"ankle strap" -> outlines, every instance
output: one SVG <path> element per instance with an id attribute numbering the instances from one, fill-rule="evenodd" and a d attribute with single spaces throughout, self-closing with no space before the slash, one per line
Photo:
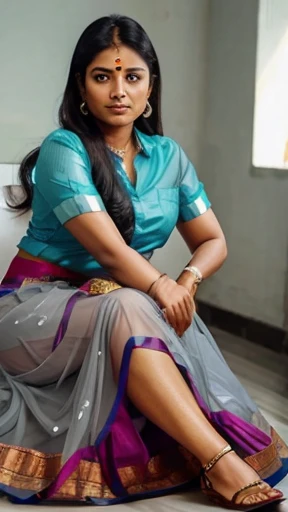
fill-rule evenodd
<path id="1" fill-rule="evenodd" d="M 217 462 L 226 454 L 233 451 L 230 445 L 228 445 L 211 460 L 205 465 L 203 467 L 204 472 L 206 473 L 210 471 Z"/>

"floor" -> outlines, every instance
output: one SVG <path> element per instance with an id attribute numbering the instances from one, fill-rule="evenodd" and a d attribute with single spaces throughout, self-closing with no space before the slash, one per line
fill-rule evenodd
<path id="1" fill-rule="evenodd" d="M 229 365 L 245 386 L 254 400 L 256 401 L 266 417 L 288 443 L 288 356 L 277 354 L 267 349 L 258 346 L 226 333 L 214 329 L 213 333 Z M 113 512 L 204 512 L 223 510 L 208 503 L 206 499 L 198 492 L 189 492 L 166 497 L 150 499 L 125 505 L 116 505 L 111 508 Z M 0 512 L 10 512 L 18 510 L 25 512 L 36 512 L 41 507 L 29 506 L 15 506 L 4 500 L 0 500 Z M 270 507 L 265 509 L 266 512 L 288 512 L 288 500 L 277 507 Z M 46 512 L 54 512 L 61 509 L 70 509 L 69 506 L 62 507 L 58 506 L 42 506 L 41 509 Z M 86 506 L 82 507 L 70 507 L 74 512 L 95 510 L 95 507 Z M 288 496 L 288 476 L 278 487 Z M 98 507 L 97 510 L 103 510 L 107 511 L 107 507 Z"/>

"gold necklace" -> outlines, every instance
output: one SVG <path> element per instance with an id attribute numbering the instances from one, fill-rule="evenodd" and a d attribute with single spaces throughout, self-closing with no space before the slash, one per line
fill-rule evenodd
<path id="1" fill-rule="evenodd" d="M 109 149 L 118 156 L 124 159 L 126 152 L 126 148 L 116 148 L 108 144 L 107 145 L 108 149 Z"/>
<path id="2" fill-rule="evenodd" d="M 130 138 L 129 140 L 124 148 L 116 148 L 109 144 L 108 143 L 106 144 L 108 148 L 109 149 L 118 156 L 123 159 L 125 158 L 125 153 L 126 155 L 127 148 L 131 140 Z M 141 149 L 138 142 L 137 141 L 137 145 L 136 149 L 138 153 Z"/>
<path id="3" fill-rule="evenodd" d="M 128 146 L 131 140 L 132 139 L 129 139 L 124 148 L 116 148 L 113 146 L 109 144 L 107 144 L 107 147 L 114 153 L 121 158 L 124 159 L 127 149 Z"/>

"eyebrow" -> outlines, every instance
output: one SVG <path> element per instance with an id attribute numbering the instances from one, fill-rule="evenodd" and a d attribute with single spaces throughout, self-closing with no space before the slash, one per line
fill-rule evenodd
<path id="1" fill-rule="evenodd" d="M 106 73 L 111 73 L 111 75 L 114 71 L 114 69 L 111 69 L 103 67 L 96 67 L 91 70 L 91 72 L 93 72 L 98 71 Z M 123 71 L 130 72 L 142 71 L 146 72 L 146 70 L 144 68 L 140 67 L 129 67 L 131 68 L 127 68 Z"/>

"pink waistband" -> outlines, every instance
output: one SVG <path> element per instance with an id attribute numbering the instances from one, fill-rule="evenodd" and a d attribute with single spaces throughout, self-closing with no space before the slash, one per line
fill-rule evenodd
<path id="1" fill-rule="evenodd" d="M 90 278 L 79 273 L 74 272 L 49 262 L 44 261 L 40 262 L 27 259 L 17 256 L 15 256 L 10 265 L 2 281 L 3 285 L 16 281 L 19 282 L 26 278 L 40 278 L 48 276 L 65 279 L 80 281 L 85 281 Z"/>

